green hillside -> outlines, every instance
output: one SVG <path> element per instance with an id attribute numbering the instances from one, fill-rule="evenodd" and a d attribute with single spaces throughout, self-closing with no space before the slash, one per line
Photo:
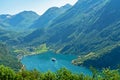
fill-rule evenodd
<path id="1" fill-rule="evenodd" d="M 8 47 L 4 44 L 0 43 L 0 65 L 3 65 L 8 66 L 15 70 L 19 70 L 20 69 L 22 65 L 18 60 L 15 55 L 16 54 L 11 53 Z"/>
<path id="2" fill-rule="evenodd" d="M 52 23 L 52 19 L 53 20 L 59 16 L 64 13 L 73 6 L 69 5 L 71 4 L 67 4 L 63 6 L 59 8 L 60 7 L 52 7 L 50 8 L 42 15 L 35 21 L 34 22 L 30 27 L 30 28 L 34 29 L 43 28 L 48 26 Z"/>
<path id="3" fill-rule="evenodd" d="M 44 29 L 40 29 L 35 31 L 24 38 L 24 42 L 28 41 L 28 44 L 35 45 L 46 43 L 49 48 L 54 50 L 58 53 L 68 54 L 75 54 L 79 56 L 88 54 L 92 52 L 96 54 L 101 54 L 103 55 L 105 51 L 108 51 L 114 49 L 110 46 L 118 46 L 116 45 L 120 44 L 120 11 L 120 7 L 118 3 L 120 2 L 119 0 L 90 0 L 92 1 L 84 0 L 79 0 L 73 7 L 55 19 L 53 21 L 51 25 Z M 79 60 L 78 63 L 79 65 Z M 32 36 L 34 37 L 31 37 Z"/>

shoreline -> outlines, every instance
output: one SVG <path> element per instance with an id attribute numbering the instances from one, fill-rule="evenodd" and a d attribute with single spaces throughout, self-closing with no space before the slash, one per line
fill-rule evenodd
<path id="1" fill-rule="evenodd" d="M 48 51 L 40 53 L 31 52 L 30 54 L 18 55 L 17 57 L 20 62 L 22 58 L 25 57 L 34 55 L 43 54 L 47 52 L 50 52 Z"/>
<path id="2" fill-rule="evenodd" d="M 18 60 L 21 61 L 22 58 L 28 56 L 35 55 L 37 53 L 30 53 L 32 54 L 27 54 L 23 55 L 19 54 L 21 55 L 17 55 Z"/>

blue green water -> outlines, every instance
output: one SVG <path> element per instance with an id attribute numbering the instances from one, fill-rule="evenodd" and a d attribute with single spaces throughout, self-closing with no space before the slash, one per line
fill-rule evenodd
<path id="1" fill-rule="evenodd" d="M 84 67 L 80 66 L 76 66 L 72 64 L 71 65 L 71 61 L 77 57 L 78 56 L 73 55 L 69 55 L 57 54 L 50 52 L 45 53 L 36 55 L 34 55 L 23 57 L 21 61 L 24 66 L 25 64 L 25 66 L 27 70 L 31 70 L 36 69 L 42 72 L 45 72 L 49 70 L 54 72 L 59 69 L 63 67 L 64 67 L 75 73 L 81 73 L 89 75 L 91 74 L 90 70 Z M 54 58 L 57 60 L 54 62 L 50 59 Z"/>

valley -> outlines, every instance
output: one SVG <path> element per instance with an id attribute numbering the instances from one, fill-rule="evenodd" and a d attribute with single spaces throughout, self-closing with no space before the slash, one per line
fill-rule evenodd
<path id="1" fill-rule="evenodd" d="M 75 5 L 66 4 L 66 5 L 59 7 L 52 7 L 47 10 L 44 14 L 40 15 L 32 11 L 24 11 L 17 14 L 13 15 L 8 14 L 0 15 L 0 45 L 4 44 L 8 46 L 8 48 L 11 53 L 4 51 L 2 51 L 3 47 L 0 48 L 2 60 L 0 62 L 5 65 L 14 68 L 16 66 L 5 64 L 8 62 L 7 61 L 12 61 L 7 63 L 13 63 L 13 62 L 20 66 L 17 66 L 17 69 L 21 67 L 21 62 L 17 62 L 17 56 L 21 55 L 22 56 L 32 54 L 39 54 L 44 53 L 50 51 L 54 52 L 56 54 L 69 55 L 73 55 L 78 56 L 70 61 L 75 65 L 80 66 L 82 66 L 80 65 L 90 68 L 88 67 L 92 66 L 98 69 L 106 68 L 110 67 L 111 68 L 116 68 L 120 63 L 120 56 L 119 58 L 120 50 L 119 52 L 120 46 L 120 4 L 119 6 L 120 1 L 118 0 L 78 0 Z M 3 56 L 5 52 L 6 53 L 10 56 L 10 60 L 6 60 Z M 3 63 L 5 59 L 6 63 Z"/>

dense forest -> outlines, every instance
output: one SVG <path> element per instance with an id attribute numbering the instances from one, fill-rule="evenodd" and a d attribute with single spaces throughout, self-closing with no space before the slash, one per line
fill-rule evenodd
<path id="1" fill-rule="evenodd" d="M 24 69 L 22 69 L 18 72 L 16 72 L 10 68 L 8 67 L 6 67 L 2 65 L 0 67 L 0 80 L 120 80 L 120 69 L 112 70 L 108 69 L 110 68 L 104 69 L 102 71 L 98 71 L 92 67 L 91 66 L 92 75 L 85 75 L 81 74 L 73 73 L 65 68 L 62 68 L 55 72 L 53 72 L 49 71 L 44 73 L 40 72 L 39 72 L 36 70 L 28 71 Z"/>

